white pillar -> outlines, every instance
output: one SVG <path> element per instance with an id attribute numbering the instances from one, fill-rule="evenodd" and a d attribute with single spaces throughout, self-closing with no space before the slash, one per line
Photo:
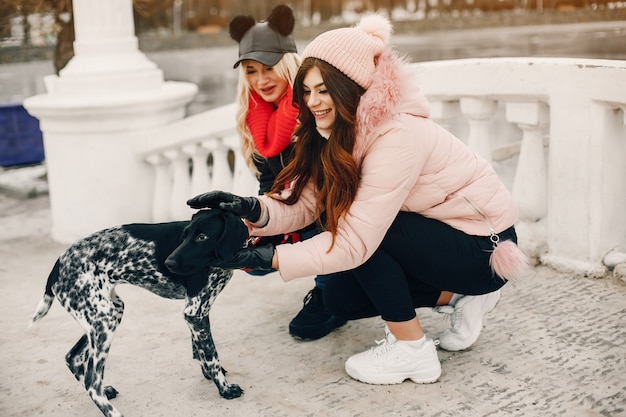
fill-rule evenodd
<path id="1" fill-rule="evenodd" d="M 435 120 L 443 127 L 448 130 L 453 131 L 451 120 L 457 117 L 461 114 L 459 101 L 432 100 L 430 103 L 431 105 L 430 117 Z"/>
<path id="2" fill-rule="evenodd" d="M 138 41 L 134 33 L 132 0 L 77 0 L 73 2 L 75 33 L 74 51 L 75 55 L 60 72 L 61 77 L 49 82 L 51 94 L 71 94 L 82 95 L 105 91 L 112 93 L 118 92 L 123 93 L 133 91 L 146 91 L 160 88 L 163 81 L 162 71 L 142 53 L 138 49 Z"/>
<path id="3" fill-rule="evenodd" d="M 468 118 L 469 124 L 469 134 L 467 142 L 468 146 L 491 163 L 492 160 L 492 151 L 490 133 L 490 128 L 491 120 L 497 109 L 497 102 L 493 100 L 474 97 L 464 97 L 460 99 L 460 107 L 463 114 Z"/>
<path id="4" fill-rule="evenodd" d="M 507 102 L 506 107 L 506 117 L 509 122 L 516 123 L 523 132 L 521 147 L 516 171 L 512 189 L 512 193 L 519 209 L 520 218 L 524 220 L 536 221 L 545 217 L 547 212 L 548 178 L 543 136 L 543 131 L 549 120 L 549 107 L 544 103 L 537 101 L 535 102 Z"/>
<path id="5" fill-rule="evenodd" d="M 43 134 L 52 213 L 52 235 L 57 241 L 68 242 L 104 227 L 127 222 L 150 220 L 152 211 L 150 194 L 153 189 L 154 176 L 151 167 L 133 153 L 133 138 L 141 130 L 170 123 L 184 117 L 186 106 L 197 92 L 195 84 L 164 81 L 162 71 L 139 50 L 133 22 L 132 0 L 73 0 L 75 33 L 74 56 L 60 73 L 45 79 L 47 93 L 26 99 L 23 106 L 39 120 Z"/>
<path id="6" fill-rule="evenodd" d="M 548 253 L 541 257 L 542 263 L 560 270 L 581 272 L 590 277 L 600 277 L 606 275 L 606 269 L 601 262 L 604 253 L 598 253 L 599 242 L 605 244 L 611 242 L 608 236 L 599 236 L 604 208 L 599 206 L 607 200 L 597 200 L 603 191 L 603 177 L 606 172 L 602 156 L 609 150 L 615 151 L 619 148 L 609 148 L 605 146 L 606 141 L 602 136 L 606 131 L 601 129 L 603 114 L 600 106 L 591 102 L 588 97 L 582 97 L 567 92 L 551 97 L 550 141 L 547 238 Z M 617 230 L 619 230 L 618 223 L 614 223 Z"/>

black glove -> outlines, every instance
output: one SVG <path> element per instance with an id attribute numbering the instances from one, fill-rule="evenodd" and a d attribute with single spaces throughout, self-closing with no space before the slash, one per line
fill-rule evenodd
<path id="1" fill-rule="evenodd" d="M 194 209 L 207 208 L 220 208 L 229 211 L 238 216 L 246 219 L 253 223 L 259 220 L 261 213 L 261 206 L 259 200 L 254 197 L 242 197 L 226 192 L 217 190 L 201 194 L 188 200 L 187 204 Z"/>
<path id="2" fill-rule="evenodd" d="M 225 269 L 236 269 L 259 270 L 272 270 L 272 260 L 275 248 L 273 244 L 268 244 L 263 246 L 240 249 L 230 260 L 221 262 L 218 266 Z"/>

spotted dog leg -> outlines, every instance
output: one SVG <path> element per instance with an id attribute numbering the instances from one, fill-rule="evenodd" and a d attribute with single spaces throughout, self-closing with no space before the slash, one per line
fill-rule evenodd
<path id="1" fill-rule="evenodd" d="M 121 322 L 125 306 L 123 300 L 119 297 L 114 288 L 110 292 L 110 297 L 112 302 L 114 306 L 114 310 L 113 312 L 116 323 L 116 328 Z"/>
<path id="2" fill-rule="evenodd" d="M 224 370 L 221 366 L 211 333 L 208 315 L 208 308 L 203 307 L 210 305 L 208 301 L 202 301 L 202 297 L 197 296 L 192 298 L 187 298 L 187 304 L 184 311 L 184 317 L 190 329 L 195 350 L 201 365 L 203 375 L 214 382 L 221 396 L 226 399 L 232 399 L 240 397 L 243 391 L 237 384 L 229 384 L 226 379 Z"/>
<path id="3" fill-rule="evenodd" d="M 115 307 L 114 313 L 113 315 L 116 322 L 115 329 L 120 324 L 122 319 L 125 305 L 123 301 L 117 294 L 114 287 L 110 292 L 111 300 Z M 118 391 L 112 386 L 107 385 L 104 389 L 105 394 L 109 400 L 117 397 Z"/>
<path id="4" fill-rule="evenodd" d="M 99 346 L 105 349 L 98 354 L 92 354 L 90 347 L 93 343 L 93 339 L 84 334 L 65 357 L 68 368 L 71 370 L 75 377 L 85 388 L 91 399 L 106 417 L 120 417 L 122 416 L 108 400 L 117 396 L 117 390 L 109 386 L 102 388 L 102 374 L 104 370 L 104 366 L 110 345 L 110 340 L 107 348 L 105 343 Z M 102 336 L 99 341 L 103 342 Z"/>
<path id="5" fill-rule="evenodd" d="M 68 367 L 77 379 L 85 388 L 91 399 L 106 417 L 122 417 L 121 413 L 108 400 L 117 396 L 117 391 L 112 387 L 103 387 L 105 365 L 114 333 L 121 319 L 123 311 L 123 302 L 113 293 L 113 298 L 117 301 L 113 302 L 102 294 L 87 296 L 78 302 L 74 301 L 70 303 L 64 294 L 59 294 L 59 300 L 84 329 L 85 333 L 68 353 L 65 358 Z M 106 292 L 106 289 L 94 290 L 92 287 L 91 292 Z"/>
<path id="6" fill-rule="evenodd" d="M 78 381 L 82 383 L 85 372 L 85 364 L 87 363 L 89 355 L 89 350 L 87 342 L 87 335 L 83 335 L 66 355 L 65 360 L 68 367 Z"/>

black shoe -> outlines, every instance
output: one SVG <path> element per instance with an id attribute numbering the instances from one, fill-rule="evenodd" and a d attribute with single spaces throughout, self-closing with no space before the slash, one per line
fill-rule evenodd
<path id="1" fill-rule="evenodd" d="M 289 334 L 295 338 L 303 340 L 316 340 L 325 336 L 335 329 L 344 325 L 348 321 L 334 316 L 324 308 L 322 297 L 322 289 L 315 287 L 304 297 L 302 310 L 293 318 L 289 325 Z"/>

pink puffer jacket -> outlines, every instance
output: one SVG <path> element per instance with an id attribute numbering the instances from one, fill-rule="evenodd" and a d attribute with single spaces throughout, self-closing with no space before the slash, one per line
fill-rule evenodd
<path id="1" fill-rule="evenodd" d="M 277 246 L 277 253 L 281 276 L 285 280 L 352 269 L 364 263 L 379 246 L 385 234 L 399 211 L 415 212 L 444 222 L 471 235 L 489 236 L 491 228 L 498 233 L 513 225 L 517 217 L 517 211 L 512 197 L 488 162 L 477 155 L 458 139 L 429 118 L 429 106 L 425 98 L 413 84 L 407 67 L 392 51 L 387 51 L 380 57 L 374 82 L 362 97 L 357 114 L 359 136 L 354 151 L 355 158 L 361 162 L 361 183 L 355 200 L 346 216 L 340 220 L 334 247 L 328 252 L 332 240 L 330 232 L 324 232 L 300 243 Z M 249 227 L 253 235 L 274 235 L 302 228 L 315 220 L 315 192 L 310 184 L 296 204 L 289 206 L 265 196 L 259 197 L 269 208 L 270 222 L 263 228 Z"/>

